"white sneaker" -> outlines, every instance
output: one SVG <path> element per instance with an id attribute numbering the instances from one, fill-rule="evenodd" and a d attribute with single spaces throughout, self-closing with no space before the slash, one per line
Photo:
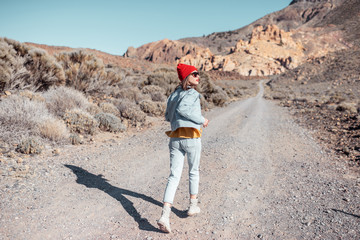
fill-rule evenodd
<path id="1" fill-rule="evenodd" d="M 197 205 L 198 201 L 198 199 L 190 199 L 190 205 L 188 210 L 187 213 L 188 216 L 192 216 L 196 214 L 200 213 L 200 209 Z"/>
<path id="2" fill-rule="evenodd" d="M 158 225 L 161 231 L 167 233 L 171 233 L 170 222 L 169 223 L 169 218 L 165 218 L 161 217 L 158 221 Z"/>
<path id="3" fill-rule="evenodd" d="M 170 223 L 169 221 L 170 211 L 171 213 L 171 208 L 167 206 L 164 206 L 162 210 L 162 214 L 161 218 L 157 222 L 160 229 L 162 231 L 166 233 L 171 233 Z"/>

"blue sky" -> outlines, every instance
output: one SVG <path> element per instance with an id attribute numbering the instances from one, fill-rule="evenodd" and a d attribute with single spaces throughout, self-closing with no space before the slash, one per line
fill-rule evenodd
<path id="1" fill-rule="evenodd" d="M 58 46 L 90 48 L 121 56 L 129 46 L 138 47 L 144 44 L 166 38 L 176 40 L 187 37 L 196 37 L 213 33 L 238 29 L 260 18 L 269 13 L 280 10 L 289 5 L 292 0 L 279 0 L 275 1 L 263 0 L 227 0 L 187 1 L 155 0 L 149 1 L 131 0 L 127 1 L 119 0 L 104 0 L 100 1 L 88 0 L 63 0 L 59 1 L 45 0 L 0 0 L 0 37 L 7 37 L 22 42 L 30 42 Z"/>

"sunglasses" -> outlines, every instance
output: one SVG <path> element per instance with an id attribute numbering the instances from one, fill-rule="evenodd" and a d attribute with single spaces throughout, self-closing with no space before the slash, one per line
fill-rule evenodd
<path id="1" fill-rule="evenodd" d="M 195 72 L 191 73 L 192 76 L 196 78 L 197 76 L 198 78 L 199 74 L 198 72 Z"/>

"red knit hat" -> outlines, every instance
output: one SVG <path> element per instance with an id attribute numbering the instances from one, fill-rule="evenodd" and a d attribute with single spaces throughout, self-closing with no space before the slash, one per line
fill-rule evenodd
<path id="1" fill-rule="evenodd" d="M 179 76 L 180 81 L 183 81 L 188 75 L 194 71 L 199 71 L 193 66 L 179 63 L 177 66 L 178 78 Z"/>

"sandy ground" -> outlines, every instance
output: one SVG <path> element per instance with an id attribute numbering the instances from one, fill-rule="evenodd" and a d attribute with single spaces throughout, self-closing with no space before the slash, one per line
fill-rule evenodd
<path id="1" fill-rule="evenodd" d="M 24 159 L 21 164 L 25 163 L 31 167 L 24 176 L 0 175 L 0 239 L 228 239 L 360 239 L 360 176 L 345 163 L 335 159 L 328 150 L 318 145 L 309 132 L 296 124 L 286 110 L 263 98 L 263 88 L 260 84 L 260 90 L 257 96 L 206 112 L 205 116 L 210 119 L 209 127 L 203 130 L 203 147 L 199 199 L 202 212 L 194 217 L 187 217 L 188 197 L 187 168 L 186 163 L 175 199 L 171 220 L 172 234 L 164 234 L 158 230 L 156 220 L 160 217 L 163 194 L 169 170 L 168 140 L 164 132 L 169 128 L 168 123 L 160 121 L 151 128 L 142 132 L 124 134 L 107 139 L 97 139 L 91 144 L 79 146 L 67 146 L 61 149 L 59 154 L 45 154 Z M 9 164 L 5 161 L 0 164 Z"/>

